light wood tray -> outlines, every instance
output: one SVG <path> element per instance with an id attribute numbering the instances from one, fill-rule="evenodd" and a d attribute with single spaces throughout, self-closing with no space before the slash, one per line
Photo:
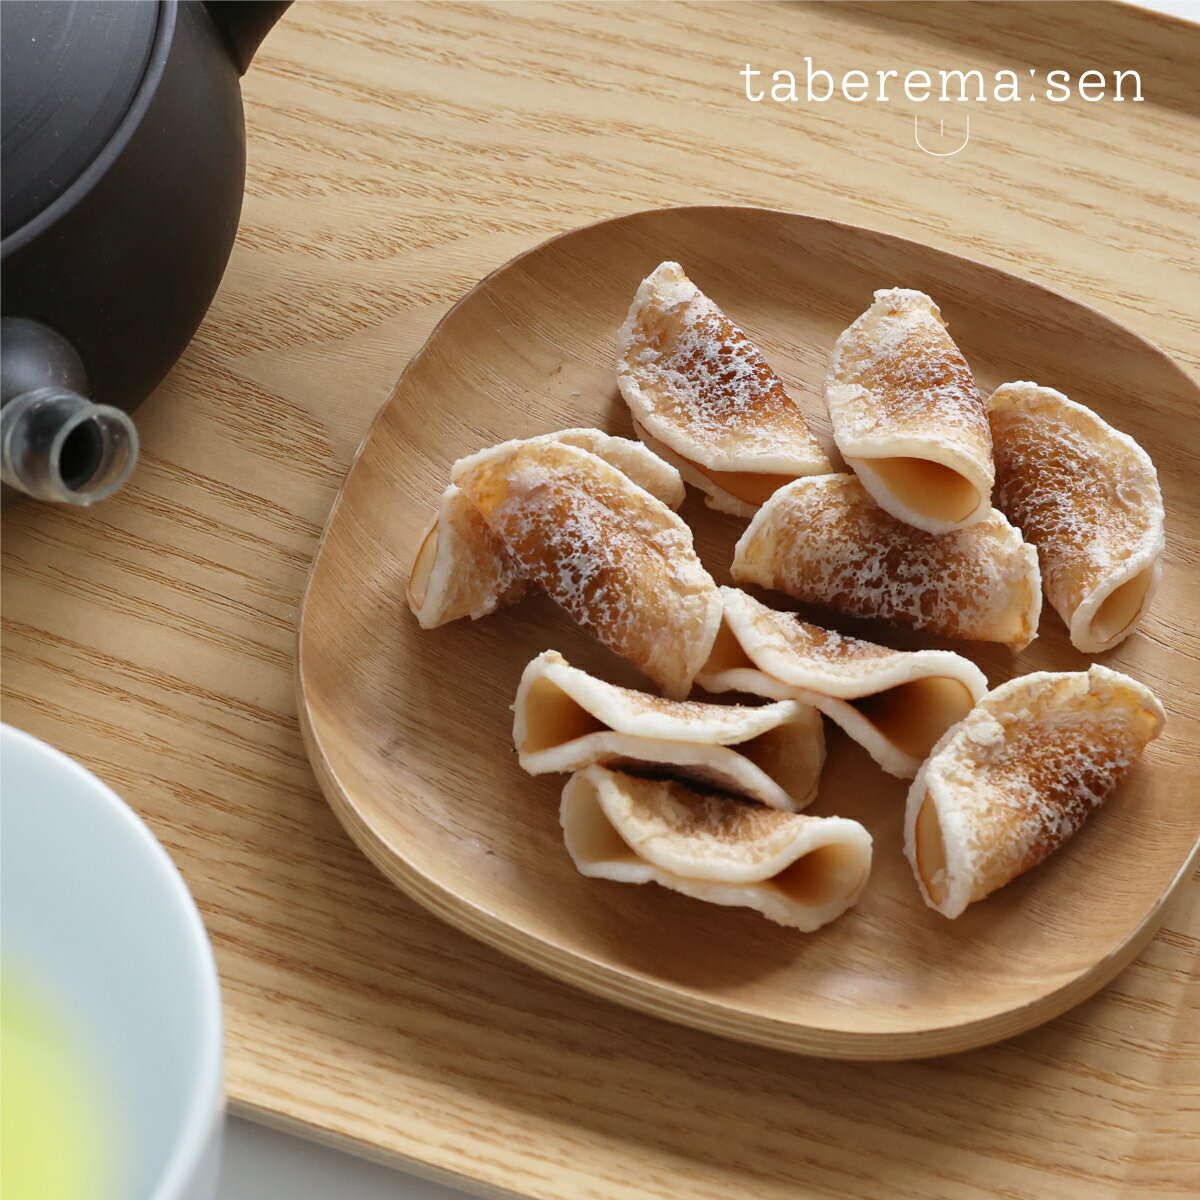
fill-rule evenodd
<path id="1" fill-rule="evenodd" d="M 874 1064 L 809 1059 L 683 1028 L 581 993 L 446 925 L 382 877 L 345 833 L 314 781 L 297 727 L 294 685 L 296 613 L 319 537 L 353 454 L 400 372 L 456 298 L 498 265 L 555 233 L 623 212 L 682 203 L 771 205 L 879 228 L 999 266 L 1095 305 L 1200 374 L 1195 261 L 1200 29 L 1123 6 L 1090 4 L 309 3 L 292 6 L 244 77 L 249 178 L 238 243 L 208 319 L 177 368 L 138 415 L 143 457 L 128 488 L 90 512 L 17 505 L 4 513 L 3 718 L 62 748 L 95 770 L 143 814 L 181 868 L 211 932 L 225 995 L 228 1090 L 235 1110 L 495 1195 L 653 1200 L 845 1200 L 1130 1200 L 1191 1193 L 1200 1165 L 1200 887 L 1193 881 L 1144 952 L 1106 988 L 1062 1017 L 1010 1040 L 944 1059 Z M 806 53 L 833 72 L 924 67 L 1140 68 L 1145 103 L 1003 106 L 972 113 L 972 145 L 954 158 L 931 159 L 912 145 L 913 110 L 905 104 L 775 108 L 741 99 L 741 64 L 800 66 Z M 1174 507 L 1168 570 L 1196 578 L 1200 498 Z M 1200 653 L 1196 631 L 1188 629 L 1172 672 L 1186 682 Z M 1196 434 L 1182 427 L 1169 457 L 1194 451 Z"/>
<path id="2" fill-rule="evenodd" d="M 1010 275 L 900 239 L 794 214 L 728 207 L 649 212 L 594 225 L 553 240 L 493 273 L 453 308 L 408 367 L 356 458 L 327 526 L 304 601 L 299 640 L 300 712 L 317 776 L 348 831 L 385 874 L 452 924 L 571 983 L 661 1016 L 766 1045 L 839 1057 L 891 1058 L 961 1050 L 1022 1031 L 1068 1008 L 1107 982 L 1144 944 L 1200 852 L 1200 807 L 1187 803 L 1200 781 L 1184 764 L 1195 739 L 1187 687 L 1172 668 L 1181 627 L 1200 618 L 1200 603 L 1180 573 L 1169 573 L 1140 632 L 1103 660 L 1152 686 L 1171 715 L 1166 731 L 1113 801 L 1052 860 L 951 923 L 923 905 L 901 852 L 905 782 L 883 774 L 860 748 L 834 732 L 814 814 L 857 817 L 875 837 L 874 869 L 867 890 L 851 912 L 813 936 L 779 928 L 752 914 L 683 899 L 661 889 L 584 880 L 561 845 L 557 803 L 564 776 L 528 778 L 512 754 L 510 706 L 523 666 L 544 648 L 633 687 L 647 684 L 542 599 L 481 619 L 421 632 L 403 597 L 412 559 L 454 459 L 499 441 L 583 424 L 632 437 L 629 416 L 614 383 L 615 333 L 641 278 L 663 258 L 675 260 L 751 334 L 824 434 L 819 391 L 834 340 L 881 285 L 915 287 L 933 294 L 986 394 L 999 382 L 1027 377 L 1062 388 L 1132 435 L 1158 460 L 1167 509 L 1188 491 L 1200 458 L 1170 454 L 1174 430 L 1200 407 L 1200 392 L 1163 353 L 1099 313 Z M 956 647 L 983 667 L 993 685 L 1028 671 L 1087 669 L 1047 605 L 1039 638 L 1021 654 L 972 642 Z M 684 511 L 707 567 L 723 583 L 743 521 L 711 513 L 694 495 Z M 1147 391 L 1159 398 L 1154 410 L 1136 402 Z"/>

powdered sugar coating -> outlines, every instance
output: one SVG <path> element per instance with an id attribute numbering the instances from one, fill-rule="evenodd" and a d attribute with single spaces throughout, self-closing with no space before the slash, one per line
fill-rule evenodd
<path id="1" fill-rule="evenodd" d="M 578 869 L 585 875 L 635 884 L 654 882 L 693 898 L 720 905 L 748 907 L 781 924 L 811 932 L 842 914 L 860 894 L 870 872 L 872 846 L 869 833 L 858 822 L 838 817 L 814 818 L 779 812 L 698 791 L 678 782 L 648 780 L 594 766 L 573 775 L 563 792 L 560 814 L 566 847 Z"/>
<path id="2" fill-rule="evenodd" d="M 707 794 L 674 780 L 637 779 L 629 779 L 609 808 L 621 808 L 621 828 L 642 856 L 653 862 L 662 857 L 654 853 L 657 843 L 670 842 L 675 855 L 684 853 L 697 869 L 733 859 L 745 865 L 765 864 L 778 859 L 795 846 L 797 830 L 821 819 L 786 813 L 741 800 Z"/>
<path id="3" fill-rule="evenodd" d="M 1123 674 L 1095 665 L 1084 673 L 1033 673 L 1010 681 L 988 694 L 966 718 L 944 736 L 913 782 L 906 817 L 906 851 L 920 882 L 915 835 L 916 818 L 927 799 L 935 804 L 945 848 L 946 869 L 931 882 L 945 894 L 937 904 L 921 883 L 927 901 L 950 918 L 1031 867 L 1065 843 L 1124 778 L 1149 741 L 1158 736 L 1165 720 L 1161 705 L 1148 689 Z"/>
<path id="4" fill-rule="evenodd" d="M 946 650 L 896 651 L 804 622 L 794 615 L 774 610 L 735 588 L 721 588 L 724 620 L 709 660 L 697 678 L 701 686 L 713 692 L 737 691 L 812 705 L 861 745 L 887 773 L 911 779 L 945 730 L 962 718 L 987 690 L 986 676 L 968 659 Z"/>
<path id="5" fill-rule="evenodd" d="M 876 290 L 873 305 L 838 337 L 826 381 L 826 396 L 838 446 L 846 457 L 858 457 L 875 441 L 885 447 L 894 439 L 914 438 L 933 447 L 950 447 L 982 466 L 990 462 L 991 442 L 985 409 L 969 366 L 948 332 L 937 305 L 924 293 L 909 289 Z"/>
<path id="6" fill-rule="evenodd" d="M 1036 636 L 1041 597 L 1036 553 L 998 511 L 965 530 L 942 535 L 928 534 L 896 519 L 877 506 L 854 475 L 834 474 L 798 480 L 777 492 L 760 510 L 737 544 L 732 570 L 733 579 L 779 590 L 801 600 L 950 637 L 1001 642 L 1020 649 Z"/>
<path id="7" fill-rule="evenodd" d="M 1131 438 L 1111 427 L 1093 412 L 1057 391 L 1028 382 L 1001 385 L 988 401 L 997 469 L 996 504 L 1022 529 L 1026 538 L 1037 547 L 1047 598 L 1072 631 L 1072 639 L 1082 650 L 1108 649 L 1109 645 L 1092 645 L 1077 627 L 1076 613 L 1091 597 L 1110 591 L 1133 574 L 1152 567 L 1164 548 L 1163 503 L 1155 469 L 1146 452 Z"/>
<path id="8" fill-rule="evenodd" d="M 829 462 L 808 427 L 798 405 L 746 334 L 688 279 L 677 262 L 663 262 L 641 285 L 618 337 L 617 382 L 637 422 L 666 447 L 690 461 L 715 471 L 781 473 L 795 476 L 829 470 Z"/>
<path id="9" fill-rule="evenodd" d="M 683 481 L 677 469 L 658 456 L 642 442 L 605 433 L 599 429 L 588 427 L 573 427 L 540 436 L 542 440 L 553 440 L 591 452 L 629 477 L 636 485 L 645 490 L 672 509 L 678 509 L 686 497 Z"/>
<path id="10" fill-rule="evenodd" d="M 716 636 L 721 604 L 714 585 L 695 553 L 690 529 L 675 513 L 599 457 L 567 444 L 521 443 L 459 472 L 457 481 L 527 579 L 535 582 L 597 639 L 636 664 L 671 696 L 685 697 Z"/>
<path id="11" fill-rule="evenodd" d="M 792 686 L 822 692 L 830 696 L 854 700 L 921 678 L 955 678 L 978 697 L 986 690 L 986 679 L 975 665 L 962 656 L 947 650 L 899 651 L 804 621 L 794 614 L 777 611 L 735 588 L 720 588 L 725 620 L 757 668 Z"/>
<path id="12" fill-rule="evenodd" d="M 561 704 L 577 706 L 612 730 L 648 738 L 666 738 L 711 745 L 736 745 L 780 726 L 798 721 L 801 707 L 793 702 L 751 707 L 666 698 L 609 683 L 570 665 L 559 652 L 544 651 L 525 666 L 514 704 L 514 742 L 519 752 L 527 739 L 542 743 L 546 740 L 530 723 L 533 715 L 527 711 L 528 698 L 535 686 L 544 681 L 561 694 Z"/>
<path id="13" fill-rule="evenodd" d="M 859 678 L 866 660 L 876 660 L 869 665 L 875 667 L 888 660 L 903 661 L 904 653 L 803 621 L 794 615 L 771 609 L 746 594 L 723 588 L 722 593 L 727 615 L 744 646 L 748 635 L 752 636 L 756 652 L 773 658 L 802 660 L 827 677 Z"/>
<path id="14" fill-rule="evenodd" d="M 465 616 L 475 620 L 526 596 L 531 589 L 502 544 L 460 489 L 452 483 L 442 494 L 435 517 L 422 536 L 408 589 L 408 602 L 423 629 L 432 629 Z M 598 429 L 564 429 L 526 439 L 535 444 L 553 441 L 590 450 L 674 509 L 684 501 L 683 481 L 676 470 L 640 443 L 605 433 Z M 503 454 L 517 442 L 505 442 L 457 461 L 451 469 L 451 476 L 496 454 Z M 432 558 L 423 586 L 418 585 L 418 571 L 430 540 L 434 538 Z"/>
<path id="15" fill-rule="evenodd" d="M 452 465 L 450 475 L 452 481 L 482 462 L 497 456 L 502 457 L 515 447 L 523 445 L 542 445 L 549 442 L 563 443 L 592 453 L 626 475 L 637 485 L 673 509 L 679 509 L 685 498 L 685 489 L 678 471 L 641 442 L 609 434 L 592 427 L 572 427 L 523 439 L 516 439 L 497 444 L 455 461 Z"/>

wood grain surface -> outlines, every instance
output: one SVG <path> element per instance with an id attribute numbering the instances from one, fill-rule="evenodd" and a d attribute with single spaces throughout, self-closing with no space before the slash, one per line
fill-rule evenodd
<path id="1" fill-rule="evenodd" d="M 1200 889 L 1192 885 L 1158 937 L 1106 991 L 1048 1025 L 995 1047 L 924 1063 L 857 1065 L 807 1060 L 687 1031 L 579 994 L 440 924 L 376 873 L 343 832 L 314 785 L 297 728 L 292 676 L 296 609 L 321 527 L 354 450 L 401 369 L 454 299 L 493 268 L 551 234 L 615 213 L 681 202 L 771 205 L 865 224 L 1004 267 L 1097 306 L 1199 372 L 1200 114 L 1194 79 L 1200 36 L 1195 27 L 1114 5 L 344 4 L 296 4 L 244 79 L 250 176 L 239 241 L 209 318 L 176 369 L 139 415 L 144 459 L 124 493 L 90 513 L 21 506 L 4 514 L 4 718 L 80 758 L 145 814 L 192 886 L 214 940 L 227 1006 L 229 1091 L 238 1110 L 490 1191 L 549 1197 L 1132 1197 L 1191 1194 L 1200 1164 Z M 786 108 L 746 103 L 736 71 L 747 61 L 797 66 L 808 53 L 830 69 L 1134 67 L 1144 72 L 1145 103 L 986 106 L 973 117 L 971 146 L 954 158 L 927 157 L 911 144 L 912 108 L 903 103 Z M 1176 570 L 1195 572 L 1200 545 L 1181 531 Z"/>

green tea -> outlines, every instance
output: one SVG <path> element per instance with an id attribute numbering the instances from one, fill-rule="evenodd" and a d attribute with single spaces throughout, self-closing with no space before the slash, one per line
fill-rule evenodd
<path id="1" fill-rule="evenodd" d="M 5 1200 L 106 1200 L 115 1195 L 115 1153 L 109 1125 L 111 1102 L 107 1102 L 97 1065 L 58 1008 L 6 961 L 0 973 L 0 1195 Z"/>

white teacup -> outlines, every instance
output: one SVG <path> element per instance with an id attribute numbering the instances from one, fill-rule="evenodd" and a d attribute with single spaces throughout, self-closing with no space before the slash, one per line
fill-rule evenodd
<path id="1" fill-rule="evenodd" d="M 11 1004 L 13 1018 L 32 1012 L 28 1026 L 62 1026 L 63 1040 L 88 1078 L 77 1087 L 49 1087 L 51 1101 L 71 1093 L 85 1107 L 97 1098 L 102 1111 L 82 1113 L 103 1135 L 94 1179 L 87 1179 L 87 1200 L 211 1200 L 215 1196 L 223 1126 L 222 1029 L 218 976 L 201 918 L 177 869 L 143 822 L 108 787 L 68 757 L 10 726 L 0 726 L 0 945 L 6 998 L 18 987 L 27 998 Z M 25 1038 L 29 1028 L 15 1032 L 6 1011 L 4 1040 Z M 78 1146 L 58 1144 L 59 1154 L 78 1154 Z M 33 1070 L 33 1092 L 47 1092 Z M 5 1080 L 6 1102 L 20 1103 Z M 50 1134 L 66 1144 L 66 1131 Z M 36 1131 L 20 1149 L 38 1140 Z"/>

